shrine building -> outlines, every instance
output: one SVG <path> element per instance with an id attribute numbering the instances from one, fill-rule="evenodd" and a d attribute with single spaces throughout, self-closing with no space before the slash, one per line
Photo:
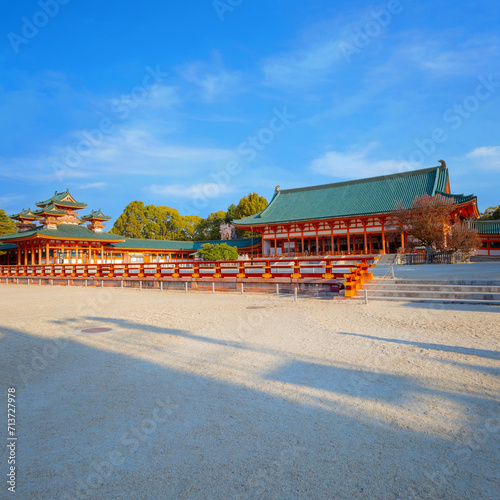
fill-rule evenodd
<path id="1" fill-rule="evenodd" d="M 351 254 L 394 253 L 405 246 L 404 237 L 393 224 L 391 214 L 400 203 L 410 207 L 415 198 L 427 194 L 433 196 L 438 194 L 454 200 L 454 216 L 461 219 L 478 217 L 477 199 L 474 195 L 452 194 L 450 188 L 449 173 L 445 163 L 441 161 L 441 166 L 395 174 L 351 181 L 293 189 L 280 190 L 278 186 L 268 206 L 259 214 L 233 221 L 236 227 L 262 233 L 262 254 L 276 256 L 336 254 L 342 253 Z M 478 255 L 500 255 L 500 223 L 490 224 L 486 221 L 476 221 L 476 227 L 483 241 L 483 248 L 478 251 Z"/>
<path id="2" fill-rule="evenodd" d="M 237 248 L 239 254 L 249 254 L 260 249 L 260 238 L 252 238 L 221 241 L 177 241 L 127 238 L 123 236 L 104 232 L 104 223 L 112 218 L 104 215 L 100 209 L 92 211 L 86 215 L 78 214 L 88 205 L 76 201 L 67 190 L 36 204 L 37 210 L 26 209 L 10 217 L 17 222 L 18 232 L 0 236 L 0 251 L 6 253 L 0 256 L 0 263 L 4 265 L 80 264 L 128 263 L 141 262 L 148 263 L 177 261 L 191 258 L 206 243 L 226 243 Z"/>
<path id="3" fill-rule="evenodd" d="M 478 219 L 477 200 L 474 195 L 452 194 L 450 188 L 449 171 L 442 161 L 440 166 L 436 167 L 358 180 L 294 189 L 280 190 L 278 186 L 268 206 L 258 214 L 233 221 L 236 227 L 263 235 L 259 237 L 218 241 L 181 241 L 128 238 L 103 231 L 106 222 L 112 219 L 100 210 L 94 210 L 85 215 L 79 215 L 88 205 L 75 200 L 67 190 L 36 204 L 37 210 L 27 209 L 11 216 L 17 223 L 18 232 L 0 236 L 0 264 L 10 265 L 145 263 L 178 261 L 192 258 L 204 243 L 224 243 L 237 248 L 239 255 L 246 254 L 251 257 L 284 256 L 296 257 L 318 255 L 394 253 L 405 248 L 405 238 L 394 225 L 391 214 L 400 202 L 409 207 L 415 198 L 427 194 L 431 196 L 440 195 L 455 200 L 453 217 L 463 219 Z M 474 220 L 470 223 L 477 229 L 483 244 L 476 254 L 487 256 L 500 256 L 500 221 L 484 221 Z"/>

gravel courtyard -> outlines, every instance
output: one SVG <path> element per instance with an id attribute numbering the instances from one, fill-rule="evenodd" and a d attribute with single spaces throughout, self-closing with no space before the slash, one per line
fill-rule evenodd
<path id="1" fill-rule="evenodd" d="M 500 499 L 499 465 L 500 309 L 495 307 L 338 301 L 255 294 L 149 291 L 48 286 L 0 285 L 0 375 L 6 408 L 7 387 L 16 388 L 17 446 L 17 498 L 25 499 L 278 498 L 388 499 L 407 498 Z M 4 446 L 1 472 L 7 474 L 7 451 Z M 11 498 L 4 481 L 1 498 Z M 6 443 L 6 421 L 2 433 Z"/>

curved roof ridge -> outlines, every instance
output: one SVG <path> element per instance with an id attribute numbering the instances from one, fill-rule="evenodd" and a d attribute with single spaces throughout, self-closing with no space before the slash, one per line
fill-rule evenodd
<path id="1" fill-rule="evenodd" d="M 380 181 L 393 179 L 394 178 L 423 174 L 443 168 L 444 167 L 439 166 L 416 170 L 388 174 L 381 176 L 376 176 L 360 179 L 349 180 L 333 183 L 298 188 L 294 188 L 278 191 L 284 194 L 293 192 L 320 189 L 324 189 L 334 187 L 339 187 L 349 185 L 361 184 L 380 180 Z"/>

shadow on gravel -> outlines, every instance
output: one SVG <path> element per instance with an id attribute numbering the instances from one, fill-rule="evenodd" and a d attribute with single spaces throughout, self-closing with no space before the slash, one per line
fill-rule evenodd
<path id="1" fill-rule="evenodd" d="M 405 307 L 417 308 L 422 309 L 428 309 L 445 310 L 456 311 L 479 312 L 485 312 L 500 313 L 500 305 L 465 304 L 437 302 L 433 303 L 429 302 L 419 302 L 415 301 L 413 302 L 409 302 L 402 304 Z"/>
<path id="2" fill-rule="evenodd" d="M 0 329 L 0 368 L 3 387 L 17 387 L 19 493 L 20 498 L 317 498 L 492 498 L 496 493 L 493 477 L 496 435 L 486 427 L 486 419 L 496 413 L 471 395 L 463 409 L 452 417 L 464 426 L 460 433 L 419 432 L 373 415 L 350 411 L 332 402 L 329 408 L 322 407 L 315 393 L 301 401 L 277 390 L 265 377 L 247 386 L 211 374 L 215 363 L 223 374 L 232 369 L 251 369 L 231 364 L 234 348 L 250 351 L 256 348 L 243 342 L 222 343 L 189 332 L 135 323 L 131 325 L 116 318 L 98 318 L 102 326 L 121 326 L 121 330 L 88 336 L 65 334 L 75 329 L 75 321 L 59 322 L 53 326 L 59 337 L 49 339 L 18 329 Z M 345 366 L 341 370 L 305 363 L 298 354 L 282 370 L 274 373 L 274 379 L 290 385 L 309 375 L 320 389 L 355 395 L 343 385 L 349 380 L 364 387 L 356 397 L 374 398 L 374 384 L 394 384 L 394 391 L 408 394 L 419 382 L 381 372 L 371 381 L 369 372 Z M 218 345 L 217 359 L 200 349 L 184 350 L 171 340 L 176 337 Z M 122 341 L 135 342 L 132 329 L 165 335 L 144 335 L 134 354 L 121 354 Z M 469 445 L 463 439 L 483 433 L 488 439 Z M 441 396 L 454 398 L 443 390 Z"/>
<path id="3" fill-rule="evenodd" d="M 476 356 L 496 360 L 500 360 L 500 351 L 468 348 L 459 346 L 452 346 L 440 344 L 433 344 L 421 342 L 398 339 L 385 338 L 362 334 L 343 332 L 336 332 L 339 334 L 369 339 L 383 342 L 414 346 L 420 348 L 440 351 L 457 353 L 472 356 Z"/>

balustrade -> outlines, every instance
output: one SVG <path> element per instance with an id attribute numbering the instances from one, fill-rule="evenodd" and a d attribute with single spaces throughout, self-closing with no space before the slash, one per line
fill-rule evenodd
<path id="1" fill-rule="evenodd" d="M 371 268 L 376 257 L 367 255 L 359 256 L 319 257 L 281 257 L 231 261 L 179 261 L 168 263 L 160 263 L 146 264 L 142 263 L 86 264 L 4 265 L 0 267 L 0 277 L 19 276 L 56 277 L 90 278 L 147 279 L 191 279 L 195 280 L 211 278 L 224 279 L 259 279 L 289 278 L 298 280 L 310 278 L 327 280 L 338 279 L 345 281 L 346 296 L 354 296 L 365 280 L 373 278 Z"/>

